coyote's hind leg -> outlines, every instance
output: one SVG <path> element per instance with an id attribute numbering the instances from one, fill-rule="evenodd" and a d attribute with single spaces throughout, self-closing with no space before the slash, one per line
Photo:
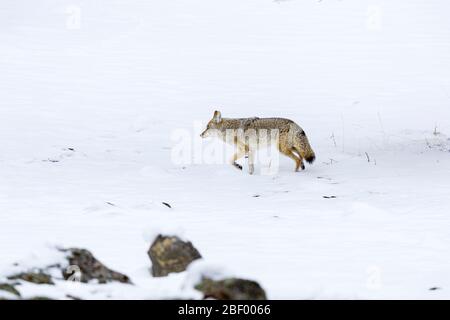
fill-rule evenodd
<path id="1" fill-rule="evenodd" d="M 299 171 L 299 169 L 302 163 L 301 159 L 297 157 L 298 156 L 294 154 L 291 149 L 285 148 L 280 149 L 280 151 L 281 153 L 295 161 L 296 165 L 295 171 Z"/>
<path id="2" fill-rule="evenodd" d="M 300 151 L 296 148 L 291 149 L 293 150 L 295 155 L 297 155 L 300 161 L 300 168 L 303 170 L 305 170 L 305 166 L 303 161 L 303 157 L 301 156 Z M 295 170 L 298 171 L 298 168 Z"/>

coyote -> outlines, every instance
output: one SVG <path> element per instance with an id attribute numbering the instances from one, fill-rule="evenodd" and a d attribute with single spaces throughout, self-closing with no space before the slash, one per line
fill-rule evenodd
<path id="1" fill-rule="evenodd" d="M 236 146 L 237 150 L 231 160 L 231 164 L 242 171 L 242 166 L 235 162 L 244 156 L 248 156 L 249 170 L 250 175 L 254 173 L 254 154 L 258 147 L 267 146 L 276 142 L 279 151 L 286 156 L 294 160 L 296 164 L 294 171 L 305 170 L 303 159 L 312 164 L 315 159 L 315 154 L 310 145 L 305 133 L 301 127 L 291 120 L 282 118 L 222 118 L 220 111 L 215 111 L 213 117 L 209 122 L 206 129 L 200 136 L 203 138 L 214 136 Z"/>

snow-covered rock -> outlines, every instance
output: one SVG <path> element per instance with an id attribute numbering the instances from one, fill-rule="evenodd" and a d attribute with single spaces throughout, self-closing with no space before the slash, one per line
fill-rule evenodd
<path id="1" fill-rule="evenodd" d="M 233 278 L 224 279 L 219 281 L 206 278 L 204 278 L 194 287 L 204 294 L 204 299 L 208 299 L 210 298 L 220 300 L 266 300 L 267 298 L 265 292 L 257 282 L 243 279 Z"/>
<path id="2" fill-rule="evenodd" d="M 201 256 L 197 249 L 193 246 L 191 242 L 186 242 L 175 236 L 170 236 L 158 235 L 147 252 L 152 263 L 152 275 L 155 277 L 164 277 L 171 273 L 177 273 L 185 271 L 190 264 L 194 261 L 201 258 Z"/>

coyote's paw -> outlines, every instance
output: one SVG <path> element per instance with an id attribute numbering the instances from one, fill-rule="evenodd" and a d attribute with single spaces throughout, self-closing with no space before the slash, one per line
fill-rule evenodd
<path id="1" fill-rule="evenodd" d="M 240 164 L 236 163 L 233 163 L 233 166 L 240 170 L 244 169 L 243 168 Z"/>

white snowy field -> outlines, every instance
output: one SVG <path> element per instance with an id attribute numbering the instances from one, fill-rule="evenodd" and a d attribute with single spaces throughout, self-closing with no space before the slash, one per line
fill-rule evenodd
<path id="1" fill-rule="evenodd" d="M 89 299 L 114 298 L 135 299 L 200 298 L 192 289 L 193 278 L 206 271 L 257 280 L 272 299 L 450 299 L 450 25 L 448 0 L 399 0 L 395 1 L 327 0 L 230 0 L 222 1 L 200 0 L 95 0 L 2 0 L 0 6 L 0 283 L 17 260 L 31 266 L 51 258 L 47 248 L 55 245 L 87 248 L 107 266 L 130 276 L 135 286 L 112 284 L 100 285 L 60 282 L 53 286 L 23 284 L 18 288 L 25 298 L 38 294 L 62 299 L 68 294 Z M 190 132 L 194 153 L 212 142 L 200 140 L 199 134 L 215 109 L 220 109 L 224 117 L 287 117 L 303 126 L 317 155 L 315 164 L 296 174 L 291 159 L 282 158 L 279 173 L 249 175 L 226 164 L 206 164 L 197 157 L 183 166 L 173 162 L 174 132 Z M 153 279 L 148 271 L 151 265 L 146 252 L 154 236 L 163 231 L 192 241 L 204 258 L 186 272 Z"/>

